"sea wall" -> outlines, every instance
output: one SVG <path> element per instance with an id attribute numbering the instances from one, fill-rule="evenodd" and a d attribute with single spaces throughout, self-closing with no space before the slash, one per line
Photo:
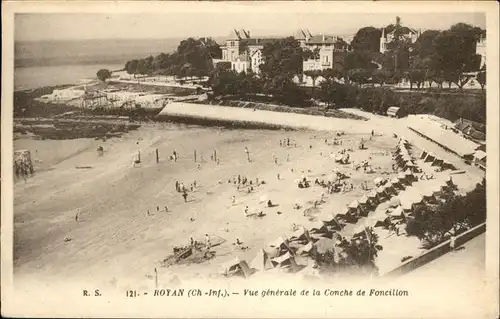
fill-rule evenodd
<path id="1" fill-rule="evenodd" d="M 358 120 L 348 119 L 330 118 L 322 116 L 278 112 L 262 110 L 222 106 L 216 106 L 205 104 L 177 102 L 173 102 L 166 105 L 164 109 L 156 116 L 155 120 L 160 120 L 182 122 L 191 124 L 224 126 L 228 127 L 249 128 L 284 129 L 297 129 L 326 130 L 330 131 L 343 130 L 357 126 L 361 129 L 369 133 L 369 127 L 359 127 L 359 124 L 364 123 Z"/>
<path id="2" fill-rule="evenodd" d="M 450 240 L 447 240 L 424 253 L 419 256 L 410 259 L 406 261 L 402 264 L 396 268 L 383 275 L 385 276 L 398 276 L 403 275 L 420 267 L 428 263 L 449 252 L 450 252 Z M 468 241 L 472 239 L 485 232 L 486 228 L 486 223 L 482 223 L 461 234 L 456 236 L 455 245 L 457 247 L 462 245 Z"/>

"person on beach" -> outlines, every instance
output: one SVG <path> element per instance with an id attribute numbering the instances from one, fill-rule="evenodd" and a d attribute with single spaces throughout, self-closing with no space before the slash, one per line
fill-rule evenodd
<path id="1" fill-rule="evenodd" d="M 250 163 L 250 158 L 249 151 L 247 147 L 245 147 L 245 151 L 247 158 L 247 159 Z"/>
<path id="2" fill-rule="evenodd" d="M 187 197 L 188 195 L 186 191 L 184 189 L 183 195 L 182 193 L 182 197 L 183 197 L 185 202 L 187 202 Z"/>
<path id="3" fill-rule="evenodd" d="M 157 212 L 159 212 L 159 206 L 155 207 L 157 208 Z"/>
<path id="4" fill-rule="evenodd" d="M 78 214 L 79 216 L 78 211 L 75 215 L 75 221 L 78 222 Z"/>
<path id="5" fill-rule="evenodd" d="M 150 210 L 148 208 L 147 212 L 147 216 L 148 216 L 152 215 L 150 214 Z"/>
<path id="6" fill-rule="evenodd" d="M 279 143 L 281 148 L 283 145 L 282 140 L 281 139 Z"/>
<path id="7" fill-rule="evenodd" d="M 177 181 L 176 180 L 175 185 L 176 191 L 179 192 L 179 182 Z"/>
<path id="8" fill-rule="evenodd" d="M 450 249 L 451 251 L 455 250 L 456 246 L 456 238 L 453 234 L 450 238 Z"/>
<path id="9" fill-rule="evenodd" d="M 281 174 L 277 173 L 277 179 L 280 180 L 280 175 Z"/>
<path id="10" fill-rule="evenodd" d="M 371 131 L 371 135 L 373 138 L 374 134 L 374 130 Z"/>
<path id="11" fill-rule="evenodd" d="M 163 207 L 165 208 L 165 212 L 168 212 L 168 207 L 167 206 Z"/>
<path id="12" fill-rule="evenodd" d="M 237 180 L 238 180 L 238 184 L 242 183 L 241 182 L 241 175 L 238 175 Z"/>
<path id="13" fill-rule="evenodd" d="M 232 205 L 235 205 L 235 201 L 236 199 L 234 195 L 232 197 Z"/>
<path id="14" fill-rule="evenodd" d="M 290 146 L 290 140 L 291 139 L 287 138 L 287 146 Z"/>

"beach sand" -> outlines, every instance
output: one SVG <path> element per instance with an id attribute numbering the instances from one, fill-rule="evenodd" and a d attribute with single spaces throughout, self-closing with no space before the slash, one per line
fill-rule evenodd
<path id="1" fill-rule="evenodd" d="M 344 131 L 342 146 L 326 145 L 325 138 L 332 142 L 335 131 L 295 131 L 233 130 L 169 124 L 146 125 L 119 138 L 102 141 L 81 139 L 66 141 L 18 139 L 14 144 L 16 149 L 29 149 L 34 160 L 43 161 L 35 165 L 37 173 L 26 181 L 15 181 L 14 269 L 17 279 L 53 280 L 90 278 L 94 281 L 140 282 L 150 278 L 155 267 L 165 274 L 179 274 L 184 278 L 201 276 L 205 278 L 217 275 L 222 264 L 236 257 L 251 261 L 258 250 L 279 237 L 291 235 L 293 223 L 309 227 L 313 222 L 303 215 L 304 209 L 311 207 L 327 190 L 313 183 L 315 178 L 327 180 L 335 168 L 351 176 L 346 182 L 353 185 L 355 190 L 345 193 L 325 194 L 325 202 L 312 217 L 340 212 L 352 201 L 361 197 L 364 192 L 360 186 L 365 180 L 371 188 L 375 179 L 390 171 L 393 160 L 385 152 L 394 150 L 398 140 L 391 133 L 403 131 L 404 126 L 391 125 L 398 120 L 379 118 L 366 122 L 332 119 L 336 130 Z M 161 261 L 171 254 L 174 246 L 188 245 L 191 238 L 203 242 L 206 233 L 214 240 L 225 239 L 224 243 L 214 248 L 217 257 L 201 264 L 179 265 L 168 268 L 160 268 Z M 413 238 L 383 236 L 378 240 L 383 244 L 396 244 L 397 250 L 387 247 L 379 256 L 379 266 L 384 272 L 397 265 L 404 256 L 418 254 L 420 244 Z M 370 158 L 377 173 L 367 174 L 353 170 L 351 165 L 337 165 L 329 155 L 347 147 L 352 147 L 351 160 L 357 163 Z M 249 194 L 229 182 L 239 174 L 255 182 L 256 178 L 267 183 Z M 480 179 L 481 173 L 457 175 L 457 180 L 470 189 Z M 196 181 L 197 187 L 187 195 L 187 204 L 175 188 L 175 180 L 187 186 Z M 312 188 L 298 189 L 296 181 L 305 175 L 312 183 Z M 261 218 L 244 217 L 245 205 L 251 213 L 261 211 L 266 215 Z M 289 138 L 298 147 L 280 147 L 279 140 Z M 133 168 L 132 161 L 140 149 L 142 163 Z M 233 244 L 237 238 L 249 249 L 242 251 Z M 350 224 L 344 231 L 349 237 L 358 227 Z M 271 199 L 278 207 L 267 208 L 263 198 Z M 180 155 L 176 163 L 168 159 L 174 150 Z M 211 161 L 210 156 L 215 148 L 220 164 Z M 98 156 L 96 150 L 100 144 L 105 148 L 104 156 Z M 376 127 L 376 136 L 369 141 L 370 127 Z M 366 150 L 358 150 L 360 138 L 365 140 Z M 160 163 L 155 162 L 155 149 L 160 153 Z M 251 163 L 247 159 L 244 147 L 250 151 Z M 197 164 L 193 159 L 193 150 L 197 151 Z M 92 166 L 88 169 L 76 169 L 76 166 Z M 299 210 L 292 208 L 296 203 L 303 207 Z M 406 137 L 419 140 L 406 131 Z M 420 141 L 427 148 L 430 142 Z M 278 165 L 273 161 L 275 155 L 278 159 Z M 232 204 L 233 195 L 237 200 Z"/>

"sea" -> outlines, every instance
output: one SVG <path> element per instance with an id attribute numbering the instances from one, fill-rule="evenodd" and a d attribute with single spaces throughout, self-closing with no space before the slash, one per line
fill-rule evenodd
<path id="1" fill-rule="evenodd" d="M 14 90 L 21 90 L 32 89 L 40 87 L 68 84 L 78 84 L 96 79 L 96 72 L 102 68 L 114 71 L 123 69 L 126 62 L 131 59 L 144 58 L 150 55 L 156 56 L 160 53 L 169 53 L 174 51 L 182 39 L 169 38 L 165 39 L 127 39 L 97 40 L 27 41 L 15 42 L 14 49 Z"/>

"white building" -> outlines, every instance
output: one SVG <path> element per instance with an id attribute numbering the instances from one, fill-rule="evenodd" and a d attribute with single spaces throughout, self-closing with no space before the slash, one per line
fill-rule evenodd
<path id="1" fill-rule="evenodd" d="M 225 45 L 221 46 L 222 54 L 222 60 L 213 60 L 214 65 L 220 62 L 231 62 L 231 69 L 237 72 L 246 72 L 250 70 L 257 74 L 260 74 L 260 66 L 263 62 L 262 55 L 262 51 L 264 44 L 279 39 L 269 38 L 252 38 L 249 31 L 245 30 L 234 30 L 229 39 L 227 39 Z"/>
<path id="2" fill-rule="evenodd" d="M 320 71 L 328 69 L 338 70 L 342 70 L 345 53 L 351 51 L 351 46 L 342 38 L 334 36 L 320 35 L 312 36 L 308 30 L 303 33 L 308 35 L 301 41 L 301 46 L 305 49 L 317 53 L 317 55 L 303 61 L 303 71 L 313 71 L 315 70 Z M 305 82 L 308 83 L 312 82 L 312 78 L 304 77 Z"/>
<path id="3" fill-rule="evenodd" d="M 380 52 L 383 53 L 389 50 L 390 42 L 391 44 L 394 40 L 394 36 L 395 30 L 392 31 L 388 33 L 385 33 L 385 28 L 382 29 L 382 34 L 380 40 Z M 405 39 L 409 40 L 411 43 L 415 43 L 422 32 L 420 30 L 416 30 L 408 27 L 402 27 L 403 30 L 402 35 Z"/>
<path id="4" fill-rule="evenodd" d="M 482 37 L 479 42 L 476 43 L 476 54 L 480 55 L 481 56 L 481 60 L 480 67 L 481 69 L 486 63 L 486 37 Z"/>

